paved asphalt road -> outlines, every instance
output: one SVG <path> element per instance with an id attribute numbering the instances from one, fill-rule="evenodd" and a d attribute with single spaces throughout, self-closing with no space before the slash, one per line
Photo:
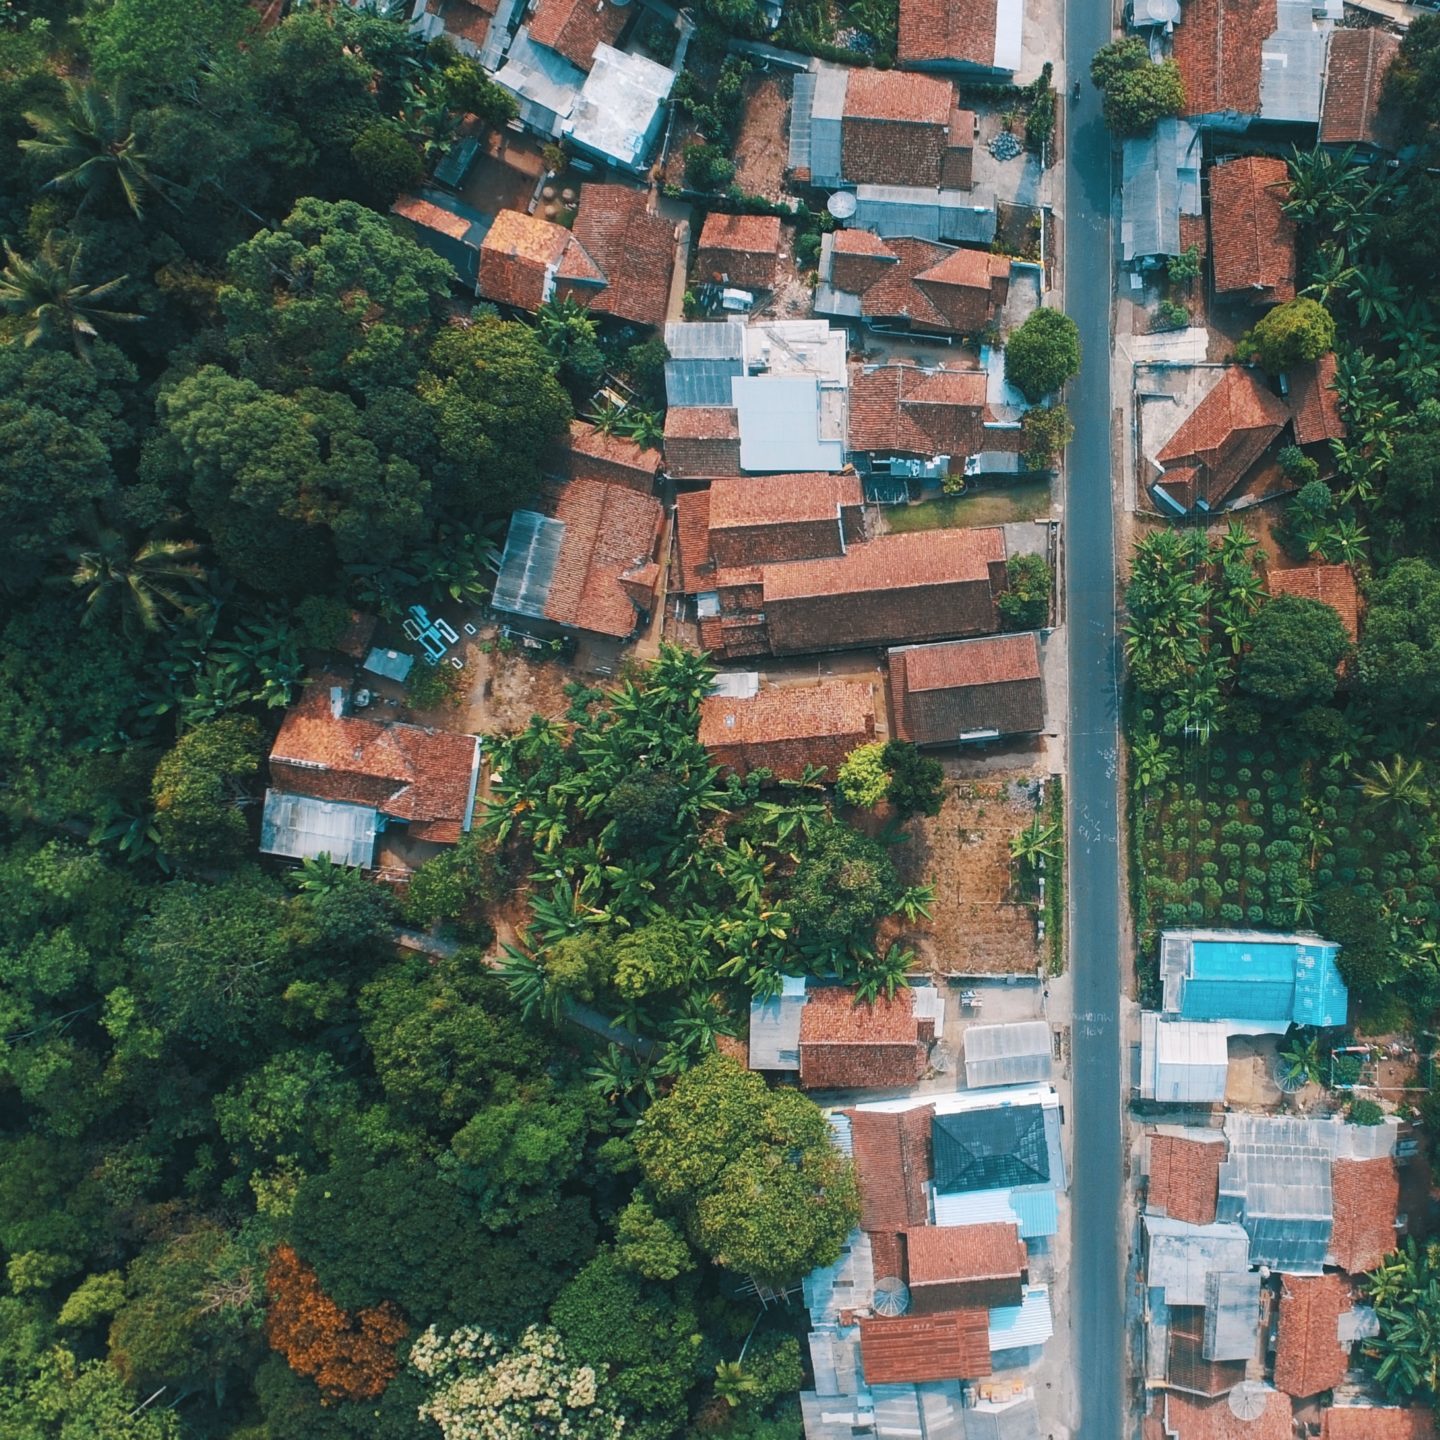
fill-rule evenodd
<path id="1" fill-rule="evenodd" d="M 1064 216 L 1066 309 L 1079 325 L 1083 365 L 1067 396 L 1076 431 L 1067 460 L 1065 553 L 1066 607 L 1070 655 L 1070 944 L 1074 1005 L 1072 1040 L 1072 1329 L 1080 1440 L 1123 1440 L 1127 1430 L 1123 1306 L 1120 880 L 1117 795 L 1117 652 L 1109 376 L 1112 268 L 1110 230 L 1110 141 L 1101 116 L 1098 93 L 1088 80 L 1089 57 L 1111 38 L 1110 5 L 1102 0 L 1066 0 L 1066 53 L 1070 78 L 1083 77 L 1081 100 L 1063 100 L 1069 113 Z"/>

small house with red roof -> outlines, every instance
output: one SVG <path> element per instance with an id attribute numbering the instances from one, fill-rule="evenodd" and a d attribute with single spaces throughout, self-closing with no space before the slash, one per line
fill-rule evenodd
<path id="1" fill-rule="evenodd" d="M 852 989 L 841 987 L 811 988 L 800 1016 L 799 1047 L 799 1078 L 802 1089 L 873 1089 L 910 1087 L 923 1076 L 929 1047 L 935 1037 L 934 1017 L 917 1015 L 914 992 L 904 987 L 890 997 L 881 995 L 870 1001 L 860 1001 Z"/>
<path id="2" fill-rule="evenodd" d="M 703 222 L 696 254 L 696 274 L 701 281 L 755 290 L 773 290 L 781 241 L 781 223 L 778 216 L 735 215 L 712 211 Z"/>
<path id="3" fill-rule="evenodd" d="M 262 811 L 260 851 L 299 860 L 327 855 L 337 863 L 371 868 L 378 834 L 400 826 L 412 840 L 451 845 L 472 828 L 480 765 L 480 742 L 476 736 L 377 719 L 356 708 L 349 683 L 337 674 L 324 673 L 314 676 L 283 721 L 269 757 L 270 782 Z"/>
<path id="4" fill-rule="evenodd" d="M 1272 569 L 1267 573 L 1266 586 L 1271 597 L 1288 595 L 1311 600 L 1330 606 L 1338 614 L 1352 644 L 1359 639 L 1358 589 L 1353 569 L 1349 565 L 1317 563 L 1284 570 Z"/>
<path id="5" fill-rule="evenodd" d="M 593 425 L 577 419 L 571 422 L 563 463 L 564 477 L 571 480 L 591 480 L 624 486 L 647 495 L 654 492 L 661 464 L 661 456 L 658 450 L 645 448 L 627 437 L 604 433 Z"/>
<path id="6" fill-rule="evenodd" d="M 1179 20 L 1172 33 L 1173 57 L 1181 73 L 1185 94 L 1183 114 L 1213 129 L 1245 130 L 1261 113 L 1262 52 L 1266 41 L 1278 28 L 1277 0 L 1183 0 Z"/>
<path id="7" fill-rule="evenodd" d="M 1400 38 L 1377 25 L 1365 28 L 1335 29 L 1329 37 L 1319 132 L 1320 144 L 1343 148 L 1356 147 L 1359 151 L 1371 154 L 1395 148 L 1395 125 L 1382 106 L 1386 78 L 1400 50 Z"/>
<path id="8" fill-rule="evenodd" d="M 1014 1222 L 991 1222 L 967 1225 L 914 1227 L 904 1232 L 905 1273 L 910 1290 L 912 1313 L 929 1314 L 952 1309 L 991 1308 L 1021 1304 L 1029 1276 L 1027 1248 Z"/>
<path id="9" fill-rule="evenodd" d="M 1020 431 L 990 428 L 985 371 L 943 368 L 927 369 L 904 362 L 856 366 L 851 375 L 849 445 L 851 455 L 920 457 L 929 460 L 947 459 L 950 472 L 961 472 L 965 458 L 986 450 L 1019 449 Z"/>
<path id="10" fill-rule="evenodd" d="M 622 642 L 634 636 L 653 614 L 660 581 L 659 546 L 664 527 L 664 511 L 658 500 L 629 487 L 591 479 L 576 479 L 551 494 L 547 512 L 519 511 L 513 513 L 491 603 L 496 610 L 515 617 L 539 634 L 584 633 Z"/>
<path id="11" fill-rule="evenodd" d="M 874 691 L 869 681 L 833 681 L 809 685 L 766 688 L 749 697 L 714 695 L 701 700 L 699 739 L 717 764 L 743 777 L 758 769 L 767 769 L 775 780 L 798 780 L 808 768 L 818 767 L 832 778 L 853 749 L 876 738 Z"/>
<path id="12" fill-rule="evenodd" d="M 900 0 L 897 51 L 898 64 L 907 69 L 940 70 L 993 78 L 1011 75 L 1022 65 L 1024 0 Z"/>
<path id="13" fill-rule="evenodd" d="M 545 47 L 566 59 L 580 71 L 588 73 L 592 69 L 597 45 L 615 46 L 634 10 L 609 0 L 536 0 L 526 22 L 531 42 Z"/>
<path id="14" fill-rule="evenodd" d="M 1289 194 L 1288 166 L 1282 158 L 1267 156 L 1243 156 L 1214 165 L 1209 173 L 1210 201 L 1210 255 L 1215 293 L 1218 298 L 1241 299 L 1253 304 L 1271 304 L 1287 301 L 1295 297 L 1296 249 L 1296 224 L 1282 211 Z"/>
<path id="15" fill-rule="evenodd" d="M 1033 632 L 895 648 L 888 652 L 890 706 L 895 736 L 921 746 L 946 746 L 1013 735 L 1032 734 L 1045 729 L 1045 708 L 1038 639 Z"/>
<path id="16" fill-rule="evenodd" d="M 1009 291 L 1010 259 L 984 251 L 959 248 L 929 241 L 901 238 L 885 241 L 864 229 L 847 229 L 823 236 L 814 305 L 816 312 L 842 319 L 860 318 L 871 328 L 948 335 L 976 335 L 995 321 L 1003 308 Z"/>
<path id="17" fill-rule="evenodd" d="M 596 314 L 655 328 L 665 322 L 674 257 L 674 226 L 651 210 L 648 193 L 620 184 L 583 184 L 574 224 L 570 229 L 535 215 L 505 210 L 495 217 L 480 245 L 477 294 L 501 306 L 532 313 L 551 300 L 573 299 Z"/>
<path id="18" fill-rule="evenodd" d="M 1299 1399 L 1336 1388 L 1344 1380 L 1349 1364 L 1348 1346 L 1341 1341 L 1341 1320 L 1352 1308 L 1349 1288 L 1341 1276 L 1331 1273 L 1320 1275 L 1281 1274 L 1274 1370 L 1275 1388 Z"/>

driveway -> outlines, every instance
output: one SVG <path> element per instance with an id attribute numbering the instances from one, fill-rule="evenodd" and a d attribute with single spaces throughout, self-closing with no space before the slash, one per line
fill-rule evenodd
<path id="1" fill-rule="evenodd" d="M 1070 658 L 1070 952 L 1073 981 L 1072 1075 L 1072 1339 L 1079 1416 L 1076 1434 L 1084 1440 L 1120 1440 L 1129 1433 L 1123 1317 L 1120 874 L 1117 778 L 1118 733 L 1116 603 L 1110 409 L 1111 188 L 1110 141 L 1087 73 L 1090 55 L 1111 38 L 1110 6 L 1091 0 L 1067 0 L 1066 47 L 1069 81 L 1082 77 L 1082 99 L 1061 101 L 1067 110 L 1065 238 L 1065 306 L 1079 326 L 1084 364 L 1067 397 L 1077 431 L 1067 457 L 1065 557 L 1066 613 Z"/>

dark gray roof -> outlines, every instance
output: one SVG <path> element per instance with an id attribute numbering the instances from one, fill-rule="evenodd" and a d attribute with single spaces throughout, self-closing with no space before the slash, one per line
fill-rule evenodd
<path id="1" fill-rule="evenodd" d="M 1044 1113 L 1039 1105 L 1010 1105 L 936 1115 L 931 1123 L 935 1189 L 944 1192 L 996 1189 L 1047 1181 L 1051 1178 Z"/>

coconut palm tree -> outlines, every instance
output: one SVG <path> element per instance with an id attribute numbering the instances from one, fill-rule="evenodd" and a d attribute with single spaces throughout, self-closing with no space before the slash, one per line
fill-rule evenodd
<path id="1" fill-rule="evenodd" d="M 117 190 L 136 218 L 142 216 L 144 196 L 149 191 L 161 192 L 164 183 L 151 171 L 133 129 L 130 108 L 122 92 L 108 97 L 96 83 L 62 80 L 63 98 L 59 110 L 26 112 L 24 118 L 37 134 L 18 143 L 49 175 L 47 187 L 80 192 L 82 210 L 96 198 Z"/>
<path id="2" fill-rule="evenodd" d="M 67 258 L 53 235 L 47 238 L 37 256 L 27 259 L 6 243 L 4 249 L 6 264 L 0 271 L 0 309 L 18 322 L 25 346 L 53 340 L 71 343 L 79 356 L 87 359 L 89 343 L 99 336 L 98 324 L 135 323 L 144 317 L 131 312 L 110 308 L 105 302 L 129 279 L 126 275 L 91 286 L 78 280 L 82 252 L 76 246 Z"/>
<path id="3" fill-rule="evenodd" d="M 716 1366 L 715 1392 L 717 1397 L 724 1400 L 731 1408 L 737 1407 L 758 1390 L 757 1380 L 743 1369 L 739 1362 L 719 1361 Z"/>
<path id="4" fill-rule="evenodd" d="M 1430 792 L 1426 783 L 1423 761 L 1395 754 L 1390 761 L 1372 761 L 1367 770 L 1357 777 L 1364 797 L 1373 803 L 1375 809 L 1409 813 L 1426 808 L 1430 802 Z"/>
<path id="5" fill-rule="evenodd" d="M 183 616 L 194 609 L 194 602 L 177 588 L 179 582 L 201 583 L 206 570 L 198 562 L 202 547 L 189 540 L 149 539 L 136 546 L 133 539 L 103 521 L 93 510 L 82 524 L 83 542 L 66 548 L 64 553 L 72 569 L 57 581 L 79 591 L 83 601 L 82 625 L 90 625 L 119 608 L 126 633 L 159 632 L 170 611 Z"/>

